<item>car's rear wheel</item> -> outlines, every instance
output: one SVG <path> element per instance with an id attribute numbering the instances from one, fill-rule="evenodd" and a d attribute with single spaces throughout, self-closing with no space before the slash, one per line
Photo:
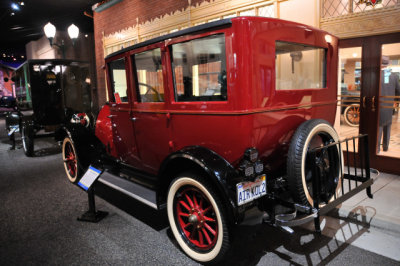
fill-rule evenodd
<path id="1" fill-rule="evenodd" d="M 324 146 L 339 140 L 337 133 L 326 121 L 319 119 L 307 121 L 300 125 L 292 138 L 288 154 L 287 167 L 287 176 L 290 190 L 292 195 L 296 202 L 306 205 L 313 206 L 314 200 L 319 193 L 318 201 L 322 205 L 328 203 L 340 187 L 342 170 L 342 155 L 338 145 L 334 145 L 326 149 L 319 150 L 315 153 L 315 164 L 312 161 L 314 157 L 309 154 L 309 151 L 315 148 Z M 313 164 L 316 167 L 320 174 L 320 187 L 317 194 L 313 189 Z"/>
<path id="2" fill-rule="evenodd" d="M 72 140 L 68 137 L 66 137 L 63 142 L 62 149 L 62 153 L 64 165 L 65 170 L 68 178 L 71 183 L 76 183 L 80 180 L 82 170 L 80 169 L 78 161 L 78 157 L 75 146 Z"/>
<path id="3" fill-rule="evenodd" d="M 167 202 L 167 207 L 169 222 L 173 233 L 179 245 L 188 256 L 197 261 L 204 263 L 214 263 L 220 260 L 225 256 L 230 244 L 229 241 L 229 232 L 225 210 L 220 199 L 213 188 L 200 176 L 190 173 L 186 173 L 173 180 L 169 188 Z"/>
<path id="4" fill-rule="evenodd" d="M 31 157 L 34 155 L 34 132 L 32 128 L 28 126 L 24 125 L 22 127 L 21 134 L 23 149 L 26 156 Z"/>

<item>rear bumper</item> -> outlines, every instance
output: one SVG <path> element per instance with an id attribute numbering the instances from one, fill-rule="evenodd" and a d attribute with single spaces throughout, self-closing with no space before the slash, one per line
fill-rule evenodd
<path id="1" fill-rule="evenodd" d="M 320 208 L 316 208 L 306 207 L 296 204 L 293 205 L 294 212 L 287 214 L 279 214 L 275 216 L 275 225 L 280 226 L 289 226 L 289 227 L 301 225 L 320 218 L 318 216 L 328 213 L 340 204 L 352 197 L 360 192 L 365 189 L 367 190 L 367 195 L 372 199 L 372 194 L 369 194 L 368 190 L 374 182 L 374 179 L 369 179 L 346 193 L 330 202 L 324 206 Z M 371 173 L 372 172 L 377 170 L 371 169 Z M 343 178 L 345 179 L 351 180 L 345 177 Z"/>
<path id="2" fill-rule="evenodd" d="M 360 135 L 355 137 L 350 138 L 323 146 L 309 151 L 307 156 L 311 157 L 312 168 L 314 169 L 312 176 L 313 196 L 313 202 L 312 206 L 305 206 L 294 203 L 282 198 L 273 198 L 274 202 L 283 206 L 290 210 L 282 213 L 277 213 L 274 207 L 267 222 L 277 226 L 287 227 L 300 225 L 314 220 L 316 232 L 320 232 L 320 221 L 319 216 L 327 213 L 337 207 L 337 206 L 365 189 L 367 196 L 372 199 L 371 187 L 375 179 L 380 175 L 377 170 L 369 168 L 369 156 L 368 135 Z M 338 148 L 340 156 L 339 161 L 343 162 L 343 168 L 340 168 L 338 187 L 332 199 L 326 204 L 320 201 L 320 197 L 321 169 L 322 160 L 316 160 L 316 154 L 324 151 L 334 146 Z M 376 176 L 371 179 L 371 173 Z M 342 145 L 344 148 L 342 151 Z"/>

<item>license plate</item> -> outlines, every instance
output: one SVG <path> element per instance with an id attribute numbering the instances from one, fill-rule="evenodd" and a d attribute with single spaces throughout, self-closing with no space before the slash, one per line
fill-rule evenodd
<path id="1" fill-rule="evenodd" d="M 239 206 L 252 201 L 265 195 L 266 195 L 267 191 L 266 186 L 266 177 L 267 176 L 263 175 L 259 177 L 253 182 L 243 182 L 239 183 L 236 185 L 237 189 L 237 202 L 238 206 Z"/>

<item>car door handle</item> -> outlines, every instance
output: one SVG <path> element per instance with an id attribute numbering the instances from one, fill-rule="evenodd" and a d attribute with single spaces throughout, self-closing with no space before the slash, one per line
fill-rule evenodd
<path id="1" fill-rule="evenodd" d="M 131 121 L 136 121 L 138 119 L 135 117 L 131 117 L 131 119 L 130 117 Z"/>
<path id="2" fill-rule="evenodd" d="M 106 117 L 111 118 L 117 116 L 115 115 L 109 115 Z"/>

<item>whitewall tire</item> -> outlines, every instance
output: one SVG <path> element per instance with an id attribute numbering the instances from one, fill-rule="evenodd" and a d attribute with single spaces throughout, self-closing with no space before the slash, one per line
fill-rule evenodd
<path id="1" fill-rule="evenodd" d="M 331 125 L 326 121 L 319 119 L 313 119 L 305 122 L 299 126 L 293 137 L 289 148 L 287 164 L 287 176 L 291 193 L 296 202 L 306 205 L 313 206 L 314 201 L 313 192 L 311 158 L 307 155 L 309 150 L 339 141 L 339 136 Z M 319 170 L 320 170 L 322 180 L 321 184 L 319 201 L 321 206 L 331 201 L 338 192 L 341 186 L 341 180 L 343 173 L 343 156 L 338 144 L 316 153 L 316 159 L 321 162 Z"/>
<path id="2" fill-rule="evenodd" d="M 204 263 L 214 263 L 222 259 L 229 248 L 229 235 L 226 217 L 224 207 L 215 191 L 202 177 L 187 173 L 173 180 L 168 190 L 167 205 L 168 218 L 172 232 L 182 250 L 190 257 L 195 260 Z"/>
<path id="3" fill-rule="evenodd" d="M 81 177 L 81 170 L 79 166 L 78 156 L 76 150 L 75 146 L 72 140 L 68 137 L 65 137 L 62 146 L 62 153 L 64 165 L 65 170 L 68 178 L 71 183 L 76 183 L 78 182 L 80 177 Z"/>

